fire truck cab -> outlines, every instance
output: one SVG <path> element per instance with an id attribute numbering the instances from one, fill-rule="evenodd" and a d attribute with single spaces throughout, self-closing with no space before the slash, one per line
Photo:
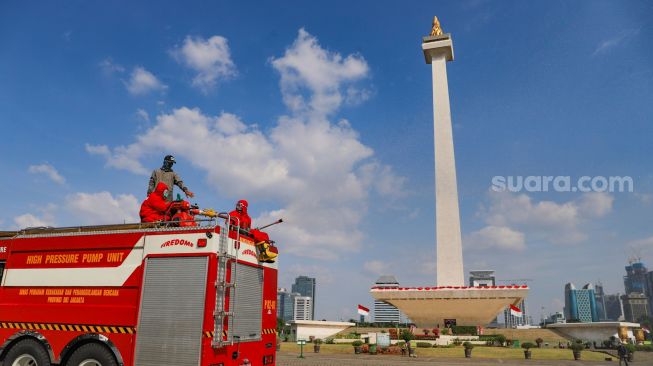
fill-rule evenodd
<path id="1" fill-rule="evenodd" d="M 17 232 L 0 232 L 0 366 L 45 366 L 54 364 L 68 366 L 163 366 L 181 366 L 274 365 L 276 361 L 276 309 L 277 263 L 260 262 L 255 244 L 251 238 L 231 226 L 228 217 L 224 220 L 211 220 L 199 226 L 183 227 L 167 227 L 156 224 L 132 224 L 86 227 L 29 229 Z"/>

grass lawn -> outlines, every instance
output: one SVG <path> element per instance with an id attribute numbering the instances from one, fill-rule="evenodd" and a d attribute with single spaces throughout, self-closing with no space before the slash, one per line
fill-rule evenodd
<path id="1" fill-rule="evenodd" d="M 472 358 L 511 359 L 524 359 L 523 349 L 495 347 L 476 346 L 472 352 Z M 451 348 L 416 348 L 417 357 L 432 358 L 464 358 L 464 351 L 462 346 Z M 573 360 L 573 355 L 571 350 L 567 349 L 555 349 L 533 348 L 531 350 L 533 359 L 550 360 Z M 320 352 L 325 354 L 342 353 L 354 353 L 353 347 L 348 344 L 322 344 Z M 598 352 L 582 351 L 581 360 L 594 361 L 603 361 L 607 355 Z M 286 352 L 300 353 L 300 347 L 296 343 L 284 342 L 280 350 Z M 304 353 L 313 353 L 313 344 L 308 344 L 304 346 Z M 379 355 L 379 357 L 400 357 L 397 355 Z"/>

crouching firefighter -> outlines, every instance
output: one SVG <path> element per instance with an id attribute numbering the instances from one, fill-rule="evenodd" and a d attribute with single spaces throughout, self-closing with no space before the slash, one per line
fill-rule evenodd
<path id="1" fill-rule="evenodd" d="M 276 258 L 278 255 L 278 251 L 276 247 L 272 246 L 272 243 L 269 238 L 268 234 L 264 232 L 257 229 L 253 229 L 249 231 L 254 240 L 255 244 L 258 254 L 258 260 L 262 262 L 271 263 L 275 262 Z"/>
<path id="2" fill-rule="evenodd" d="M 278 250 L 273 244 L 275 242 L 270 240 L 268 234 L 260 230 L 283 222 L 283 219 L 280 219 L 272 223 L 249 231 L 254 240 L 257 250 L 259 254 L 259 261 L 270 263 L 274 263 L 278 254 Z"/>

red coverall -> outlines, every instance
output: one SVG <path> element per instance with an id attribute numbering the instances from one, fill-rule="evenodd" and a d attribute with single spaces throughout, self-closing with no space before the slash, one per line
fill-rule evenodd
<path id="1" fill-rule="evenodd" d="M 165 220 L 165 212 L 168 210 L 170 203 L 166 201 L 163 192 L 168 189 L 167 185 L 165 183 L 159 182 L 153 192 L 148 195 L 147 199 L 143 201 L 140 211 L 141 222 L 153 222 Z"/>
<path id="2" fill-rule="evenodd" d="M 239 200 L 238 203 L 242 205 L 242 209 L 240 212 L 237 210 L 233 210 L 229 215 L 233 218 L 238 218 L 238 222 L 241 228 L 248 230 L 251 228 L 251 219 L 247 212 L 248 202 L 245 200 Z M 236 220 L 231 220 L 231 225 L 236 225 Z"/>

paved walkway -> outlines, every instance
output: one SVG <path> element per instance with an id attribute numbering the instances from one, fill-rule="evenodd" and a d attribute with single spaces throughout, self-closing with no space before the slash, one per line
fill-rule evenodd
<path id="1" fill-rule="evenodd" d="M 304 353 L 305 359 L 298 358 L 299 353 L 281 352 L 277 353 L 277 366 L 378 366 L 400 366 L 411 365 L 416 366 L 425 365 L 478 365 L 487 366 L 491 365 L 514 366 L 520 365 L 541 366 L 569 366 L 606 364 L 605 361 L 539 360 L 512 360 L 472 358 L 468 359 L 462 358 L 410 358 L 393 355 L 378 355 L 374 356 L 368 355 L 326 354 Z M 637 352 L 635 365 L 648 365 L 650 361 L 648 355 L 637 358 L 643 354 Z M 607 365 L 618 365 L 618 359 L 613 359 L 612 363 L 607 363 Z"/>

